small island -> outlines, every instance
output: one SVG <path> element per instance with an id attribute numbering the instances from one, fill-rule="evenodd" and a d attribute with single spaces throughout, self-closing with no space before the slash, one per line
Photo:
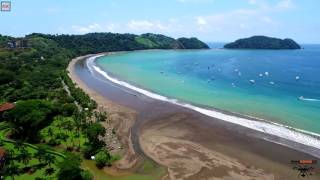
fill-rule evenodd
<path id="1" fill-rule="evenodd" d="M 294 41 L 294 40 L 286 38 L 287 39 L 282 39 L 269 37 L 265 36 L 254 36 L 247 38 L 239 39 L 234 42 L 224 45 L 224 48 L 229 49 L 273 49 L 277 50 L 284 49 L 301 49 L 301 46 Z"/>

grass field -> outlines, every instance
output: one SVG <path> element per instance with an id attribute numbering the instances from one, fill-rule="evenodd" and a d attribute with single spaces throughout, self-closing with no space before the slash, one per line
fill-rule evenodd
<path id="1" fill-rule="evenodd" d="M 17 175 L 19 176 L 14 176 L 14 179 L 17 180 L 33 180 L 37 177 L 48 179 L 54 179 L 56 175 L 57 171 L 54 173 L 50 175 L 46 175 L 45 170 L 45 169 L 49 167 L 48 165 L 40 169 L 36 169 L 36 171 L 32 173 L 28 173 Z M 18 165 L 19 169 L 21 168 L 28 167 L 34 167 L 40 164 L 39 160 L 37 158 L 33 157 L 32 158 L 26 165 L 20 162 L 16 161 L 14 161 L 14 164 Z M 16 153 L 18 153 L 18 150 L 15 148 L 13 143 L 3 142 L 3 147 L 4 147 L 8 150 L 12 150 Z M 57 170 L 57 164 L 61 162 L 63 159 L 63 158 L 59 156 L 55 156 L 56 159 L 54 164 L 53 164 L 50 166 L 56 170 Z M 26 150 L 33 156 L 34 153 L 36 153 L 36 150 L 33 148 L 26 146 Z M 7 177 L 6 179 L 12 179 L 11 177 Z"/>
<path id="2" fill-rule="evenodd" d="M 144 162 L 138 170 L 138 172 L 132 173 L 130 172 L 117 175 L 118 176 L 108 174 L 107 172 L 102 169 L 100 169 L 95 166 L 95 162 L 91 160 L 84 160 L 82 164 L 83 168 L 88 170 L 92 173 L 93 173 L 95 180 L 153 180 L 160 179 L 165 173 L 165 169 L 161 167 L 160 167 L 153 162 L 149 160 L 145 160 Z"/>

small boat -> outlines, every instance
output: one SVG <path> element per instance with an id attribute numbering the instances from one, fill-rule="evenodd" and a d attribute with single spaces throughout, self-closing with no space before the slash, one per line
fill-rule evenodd
<path id="1" fill-rule="evenodd" d="M 298 97 L 298 100 L 304 100 L 304 98 L 305 97 L 302 96 Z"/>
<path id="2" fill-rule="evenodd" d="M 236 72 L 238 72 L 240 70 L 236 68 L 236 69 L 233 70 Z"/>
<path id="3" fill-rule="evenodd" d="M 295 78 L 297 82 L 300 78 L 300 76 L 297 76 Z"/>
<path id="4" fill-rule="evenodd" d="M 240 72 L 238 72 L 238 76 L 242 76 L 242 73 Z"/>
<path id="5" fill-rule="evenodd" d="M 259 77 L 263 77 L 263 74 L 261 73 L 260 72 Z"/>
<path id="6" fill-rule="evenodd" d="M 268 76 L 269 76 L 269 72 L 265 72 L 265 75 Z"/>
<path id="7" fill-rule="evenodd" d="M 268 83 L 272 84 L 270 85 L 272 85 L 276 84 L 272 81 Z"/>
<path id="8" fill-rule="evenodd" d="M 255 82 L 255 80 L 249 80 L 250 83 L 254 84 Z"/>

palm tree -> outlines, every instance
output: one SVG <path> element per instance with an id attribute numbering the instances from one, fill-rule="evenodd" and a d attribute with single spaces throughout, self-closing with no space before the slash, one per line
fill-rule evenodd
<path id="1" fill-rule="evenodd" d="M 6 156 L 5 163 L 3 171 L 4 172 L 4 176 L 11 176 L 11 179 L 14 180 L 14 176 L 18 174 L 19 172 L 19 168 L 17 164 L 15 164 L 15 160 L 18 158 L 16 158 L 14 150 L 11 149 L 7 151 Z"/>
<path id="2" fill-rule="evenodd" d="M 76 127 L 76 131 L 78 139 L 78 149 L 82 148 L 79 146 L 81 146 L 80 141 L 80 136 L 81 122 L 81 118 L 79 114 L 77 114 L 74 118 L 74 122 Z"/>
<path id="3" fill-rule="evenodd" d="M 25 149 L 23 149 L 19 152 L 21 153 L 18 155 L 19 160 L 23 162 L 22 163 L 26 166 L 32 158 L 31 154 Z"/>
<path id="4" fill-rule="evenodd" d="M 45 163 L 49 165 L 50 168 L 51 166 L 51 164 L 55 162 L 56 157 L 55 156 L 48 153 L 46 153 L 44 157 L 44 159 Z"/>
<path id="5" fill-rule="evenodd" d="M 19 140 L 17 140 L 14 145 L 14 148 L 18 150 L 18 151 L 23 150 L 25 150 L 26 146 L 23 141 Z"/>
<path id="6" fill-rule="evenodd" d="M 71 136 L 71 140 L 74 145 L 73 141 L 73 137 L 72 133 L 73 127 L 72 121 L 68 119 L 67 119 L 63 122 L 63 126 L 66 131 L 66 133 L 70 138 Z"/>
<path id="7" fill-rule="evenodd" d="M 14 164 L 12 164 L 5 169 L 5 176 L 11 176 L 11 179 L 14 180 L 15 175 L 18 175 L 19 173 L 19 167 L 18 165 L 13 163 Z"/>
<path id="8" fill-rule="evenodd" d="M 47 168 L 45 171 L 45 175 L 48 176 L 52 175 L 55 171 L 55 169 L 51 167 Z"/>
<path id="9" fill-rule="evenodd" d="M 13 134 L 17 134 L 19 133 L 19 129 L 18 128 L 14 123 L 8 122 L 0 122 L 0 131 L 4 132 L 5 135 L 8 131 L 9 132 Z"/>
<path id="10" fill-rule="evenodd" d="M 51 127 L 49 128 L 48 129 L 48 135 L 51 137 L 53 137 L 54 133 Z"/>
<path id="11" fill-rule="evenodd" d="M 60 131 L 60 133 L 62 133 L 63 125 L 62 117 L 61 116 L 57 116 L 57 120 L 58 124 L 57 127 L 59 127 Z"/>
<path id="12" fill-rule="evenodd" d="M 5 164 L 11 165 L 14 164 L 14 160 L 16 159 L 14 152 L 15 154 L 14 150 L 11 149 L 7 151 L 6 155 L 6 159 Z"/>
<path id="13" fill-rule="evenodd" d="M 39 147 L 37 151 L 34 155 L 34 157 L 38 159 L 40 163 L 41 162 L 45 159 L 44 158 L 45 154 L 46 156 L 46 148 L 44 147 Z"/>

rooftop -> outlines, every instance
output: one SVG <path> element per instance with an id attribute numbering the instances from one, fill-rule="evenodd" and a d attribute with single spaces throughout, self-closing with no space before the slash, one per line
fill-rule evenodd
<path id="1" fill-rule="evenodd" d="M 0 112 L 3 112 L 14 108 L 15 106 L 15 104 L 13 103 L 7 103 L 9 102 L 2 104 L 0 106 Z"/>

